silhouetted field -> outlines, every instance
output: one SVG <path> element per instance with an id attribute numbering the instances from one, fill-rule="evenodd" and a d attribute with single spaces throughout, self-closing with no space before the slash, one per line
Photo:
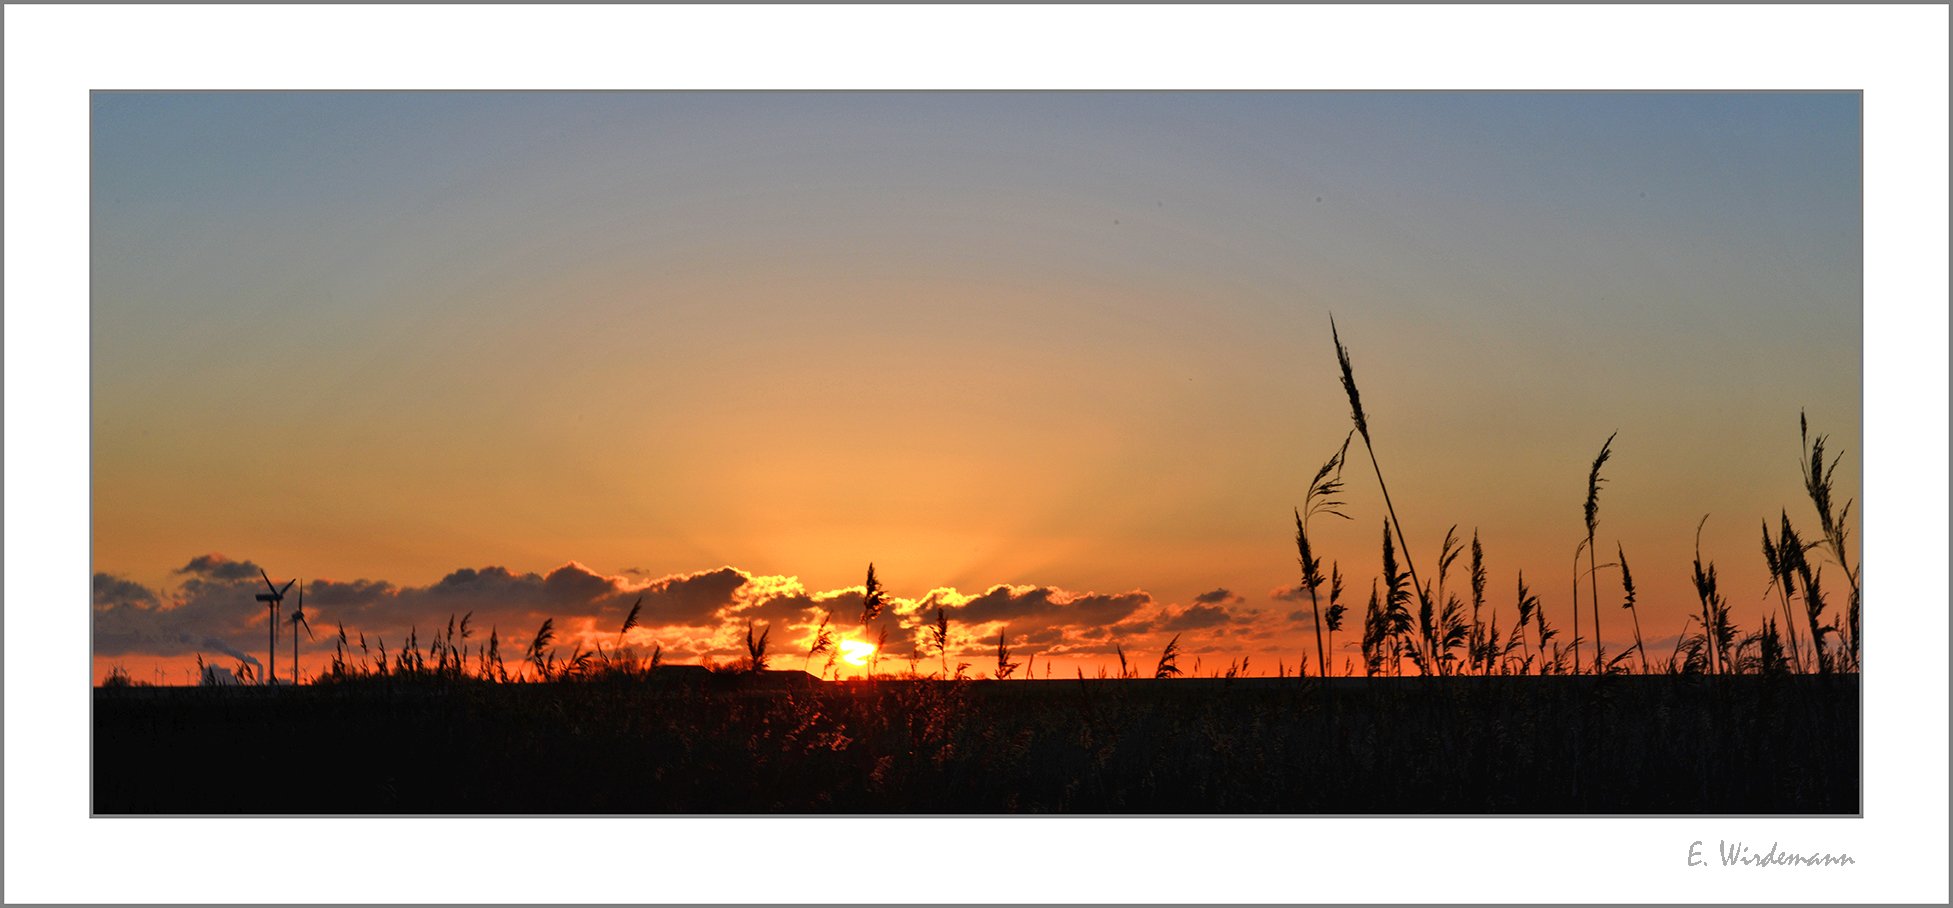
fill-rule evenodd
<path id="1" fill-rule="evenodd" d="M 294 688 L 119 688 L 94 691 L 93 809 L 96 814 L 701 814 L 729 813 L 985 814 L 1027 812 L 1178 814 L 1854 814 L 1860 812 L 1860 712 L 1857 674 L 1756 676 L 1553 676 L 1320 679 L 962 681 L 900 680 L 760 689 L 716 677 L 698 685 L 636 680 L 523 684 L 374 682 Z"/>

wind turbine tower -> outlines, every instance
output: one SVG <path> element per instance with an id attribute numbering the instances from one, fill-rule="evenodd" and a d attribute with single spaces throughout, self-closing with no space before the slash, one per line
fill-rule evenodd
<path id="1" fill-rule="evenodd" d="M 267 602 L 270 614 L 270 635 L 269 660 L 265 676 L 265 684 L 275 684 L 275 658 L 277 627 L 278 621 L 277 617 L 278 607 L 285 593 L 295 581 L 289 581 L 282 590 L 270 581 L 268 575 L 261 568 L 261 574 L 270 592 L 256 595 L 256 601 Z"/>
<path id="2" fill-rule="evenodd" d="M 298 628 L 303 625 L 308 637 L 312 637 L 313 633 L 310 628 L 303 609 L 303 595 L 304 589 L 301 581 L 298 590 L 298 598 L 293 615 L 288 622 L 293 626 L 294 651 L 292 665 L 294 688 L 299 684 L 298 647 Z"/>

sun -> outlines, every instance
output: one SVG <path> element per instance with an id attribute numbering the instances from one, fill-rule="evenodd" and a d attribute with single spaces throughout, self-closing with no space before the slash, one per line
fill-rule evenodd
<path id="1" fill-rule="evenodd" d="M 875 645 L 866 642 L 850 640 L 843 640 L 839 643 L 842 660 L 853 666 L 865 666 L 869 657 L 875 651 Z"/>

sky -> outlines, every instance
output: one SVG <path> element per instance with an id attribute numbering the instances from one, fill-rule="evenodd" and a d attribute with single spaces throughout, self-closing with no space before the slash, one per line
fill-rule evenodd
<path id="1" fill-rule="evenodd" d="M 1375 881 L 1412 855 L 1429 873 L 1394 879 L 1393 898 L 1421 902 L 1550 900 L 1603 883 L 1610 898 L 1640 901 L 1945 902 L 1946 648 L 1909 643 L 1946 637 L 1946 8 L 1926 6 L 1430 6 L 1417 8 L 1311 6 L 945 7 L 632 7 L 11 6 L 6 7 L 5 753 L 7 901 L 260 901 L 291 886 L 293 863 L 233 860 L 236 825 L 193 818 L 149 819 L 138 828 L 88 817 L 90 719 L 73 684 L 99 681 L 93 621 L 80 618 L 97 571 L 168 593 L 191 577 L 174 572 L 215 551 L 284 576 L 366 577 L 423 590 L 464 567 L 546 573 L 576 558 L 598 570 L 664 570 L 650 557 L 605 561 L 590 548 L 498 557 L 487 543 L 389 568 L 377 552 L 349 567 L 323 565 L 325 544 L 270 548 L 289 510 L 237 543 L 211 531 L 154 555 L 104 561 L 108 520 L 98 512 L 98 371 L 92 92 L 102 89 L 589 88 L 1427 89 L 1431 88 L 1864 90 L 1863 440 L 1862 473 L 1869 608 L 1863 818 L 1323 818 L 736 818 L 252 820 L 249 830 L 293 845 L 303 865 L 341 868 L 304 878 L 313 897 L 545 902 L 562 899 L 724 901 L 731 879 L 744 899 L 863 898 L 854 872 L 810 877 L 804 860 L 753 855 L 753 838 L 927 841 L 965 866 L 1005 868 L 1006 884 L 935 861 L 879 861 L 867 897 L 1202 902 L 1376 899 Z M 1521 550 L 1518 518 L 1492 536 L 1494 510 L 1481 502 L 1456 514 L 1409 474 L 1426 436 L 1411 407 L 1501 372 L 1479 364 L 1423 386 L 1401 373 L 1474 336 L 1418 311 L 1390 323 L 1338 299 L 1333 310 L 1353 360 L 1400 515 L 1424 552 L 1453 520 L 1481 528 L 1497 583 L 1519 568 L 1566 577 L 1587 465 L 1604 434 L 1619 429 L 1600 515 L 1600 536 L 1620 535 L 1643 585 L 1681 569 L 1685 536 L 1708 510 L 1704 551 L 1729 570 L 1757 544 L 1734 526 L 1798 504 L 1789 416 L 1771 416 L 1781 449 L 1754 465 L 1783 471 L 1767 501 L 1725 513 L 1711 482 L 1672 492 L 1693 501 L 1652 539 L 1629 533 L 1627 508 L 1651 494 L 1626 416 L 1551 430 L 1566 451 L 1547 459 L 1552 476 L 1475 459 L 1426 484 L 1488 486 L 1553 502 L 1542 555 Z M 1323 308 L 1297 316 L 1293 378 L 1270 382 L 1295 397 L 1287 483 L 1261 509 L 1270 584 L 1292 585 L 1287 508 L 1346 431 Z M 1727 874 L 1686 864 L 1691 842 L 1723 837 L 1845 852 L 1872 858 L 1825 875 Z M 869 556 L 898 595 L 926 595 L 925 570 L 880 551 L 787 568 L 816 591 L 846 588 Z M 1351 523 L 1332 556 L 1374 573 L 1378 501 L 1353 482 Z M 1221 578 L 1175 595 L 1161 581 L 1121 576 L 1108 590 L 1145 583 L 1160 600 L 1183 603 L 1222 584 L 1246 600 L 1262 590 Z M 269 356 L 267 339 L 254 337 L 204 349 L 210 361 Z M 296 411 L 278 407 L 224 419 L 225 436 L 247 434 Z M 1244 222 L 1229 222 L 1214 247 L 1259 261 Z M 1383 285 L 1409 286 L 1402 271 L 1451 247 L 1391 255 Z M 642 866 L 647 859 L 691 873 L 590 874 L 578 868 Z M 1539 343 L 1518 367 L 1566 361 L 1565 344 Z M 1409 238 L 1434 220 L 1377 220 L 1380 234 Z M 1356 166 L 1434 150 L 1414 142 L 1358 157 Z M 1704 341 L 1706 364 L 1754 326 Z M 1323 281 L 1354 254 L 1341 247 L 1311 274 Z M 1556 381 L 1520 384 L 1540 395 L 1581 379 L 1560 368 Z M 1800 400 L 1838 441 L 1851 427 Z M 1181 439 L 1180 457 L 1210 455 L 1206 436 Z M 1676 451 L 1714 461 L 1724 438 Z M 1175 365 L 1215 368 L 1234 362 L 1232 351 Z M 1550 262 L 1483 274 L 1513 282 Z M 200 477 L 209 488 L 238 478 L 213 465 Z M 1354 235 L 1341 228 L 1314 235 L 1325 245 Z M 750 456 L 773 437 L 748 431 Z M 488 869 L 429 875 L 429 866 Z M 1497 237 L 1481 226 L 1459 243 Z M 1297 854 L 1322 872 L 1296 873 Z"/>
<path id="2" fill-rule="evenodd" d="M 1596 538 L 1605 563 L 1628 557 L 1648 648 L 1660 659 L 1698 606 L 1689 582 L 1697 524 L 1741 626 L 1779 609 L 1759 555 L 1759 524 L 1785 514 L 1810 537 L 1817 519 L 1801 488 L 1800 412 L 1839 455 L 1838 500 L 1858 498 L 1863 347 L 1860 96 L 1855 93 L 1240 92 L 121 93 L 91 96 L 91 402 L 95 669 L 181 684 L 201 653 L 229 664 L 268 647 L 259 573 L 304 583 L 311 627 L 392 641 L 466 613 L 511 640 L 553 618 L 562 644 L 659 646 L 674 660 L 731 659 L 749 622 L 770 628 L 781 656 L 804 652 L 823 613 L 859 638 L 859 589 L 871 561 L 896 601 L 887 655 L 908 658 L 921 625 L 943 606 L 955 632 L 949 661 L 994 674 L 997 635 L 1066 676 L 1131 652 L 1148 670 L 1173 636 L 1205 675 L 1247 658 L 1250 674 L 1288 672 L 1315 647 L 1314 619 L 1298 596 L 1293 509 L 1352 427 L 1329 328 L 1348 346 L 1376 448 L 1351 455 L 1342 519 L 1313 518 L 1315 546 L 1346 575 L 1350 612 L 1331 670 L 1350 671 L 1369 580 L 1380 573 L 1381 471 L 1421 577 L 1431 583 L 1446 532 L 1481 540 L 1488 580 L 1483 617 L 1511 625 L 1520 573 L 1569 638 L 1589 467 L 1610 435 Z M 1601 568 L 1602 642 L 1614 653 L 1633 645 L 1616 571 Z M 300 643 L 301 676 L 322 670 L 336 634 Z M 648 596 L 643 630 L 616 634 L 638 597 Z"/>

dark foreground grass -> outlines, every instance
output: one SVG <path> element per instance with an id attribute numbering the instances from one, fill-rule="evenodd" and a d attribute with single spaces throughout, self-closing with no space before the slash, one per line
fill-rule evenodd
<path id="1" fill-rule="evenodd" d="M 1333 679 L 1129 680 L 976 682 L 898 681 L 767 690 L 643 682 L 432 686 L 377 683 L 310 688 L 97 689 L 94 702 L 93 809 L 96 814 L 648 814 L 780 813 L 981 814 L 1022 812 L 1199 814 L 1854 814 L 1860 811 L 1858 677 L 1834 676 L 1634 676 Z"/>

